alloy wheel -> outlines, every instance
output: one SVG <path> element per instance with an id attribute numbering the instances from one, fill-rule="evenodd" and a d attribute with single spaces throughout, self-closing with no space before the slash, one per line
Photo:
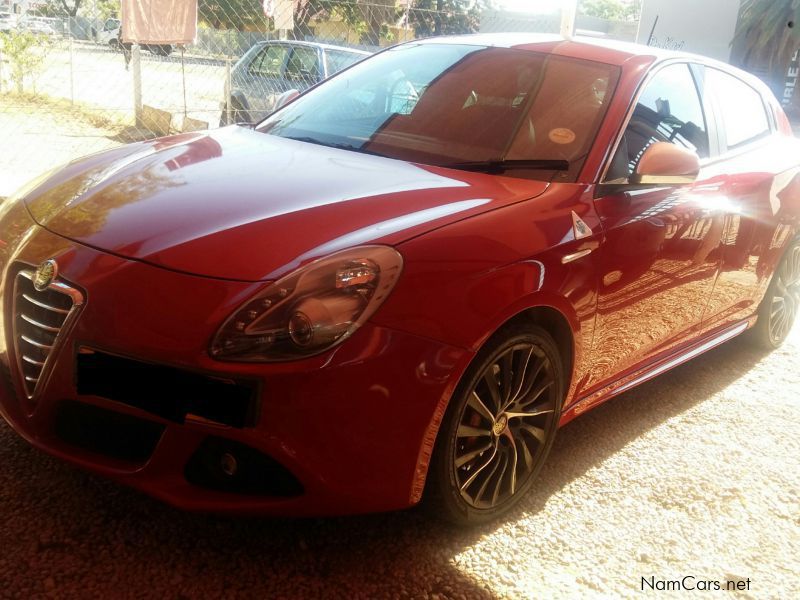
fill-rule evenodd
<path id="1" fill-rule="evenodd" d="M 796 245 L 789 250 L 775 276 L 776 280 L 770 308 L 769 325 L 770 340 L 777 345 L 786 338 L 792 326 L 800 308 L 800 245 Z"/>
<path id="2" fill-rule="evenodd" d="M 453 467 L 462 499 L 473 508 L 489 509 L 504 503 L 523 487 L 544 457 L 547 450 L 548 433 L 556 416 L 557 388 L 553 366 L 541 347 L 531 343 L 519 343 L 508 348 L 486 367 L 469 394 L 457 427 Z"/>

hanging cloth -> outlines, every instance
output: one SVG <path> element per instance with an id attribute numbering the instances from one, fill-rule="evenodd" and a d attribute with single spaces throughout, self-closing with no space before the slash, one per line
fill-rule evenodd
<path id="1" fill-rule="evenodd" d="M 197 33 L 197 22 L 198 4 L 197 0 L 121 0 L 122 41 L 147 44 L 169 44 L 184 45 L 194 43 Z"/>

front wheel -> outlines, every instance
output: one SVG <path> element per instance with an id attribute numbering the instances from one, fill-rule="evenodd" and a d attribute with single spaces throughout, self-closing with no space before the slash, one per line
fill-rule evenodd
<path id="1" fill-rule="evenodd" d="M 476 525 L 492 520 L 511 509 L 531 487 L 546 458 L 555 436 L 564 394 L 563 364 L 554 340 L 544 329 L 534 326 L 500 332 L 479 354 L 461 380 L 445 415 L 429 470 L 426 502 L 443 518 L 460 525 Z"/>
<path id="2" fill-rule="evenodd" d="M 793 326 L 800 308 L 800 238 L 789 246 L 777 268 L 763 300 L 759 308 L 758 319 L 752 333 L 753 337 L 759 345 L 769 350 L 777 349 L 786 340 Z"/>

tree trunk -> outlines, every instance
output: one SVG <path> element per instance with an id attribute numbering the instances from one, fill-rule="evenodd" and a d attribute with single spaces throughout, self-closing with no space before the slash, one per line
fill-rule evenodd
<path id="1" fill-rule="evenodd" d="M 438 36 L 443 34 L 442 21 L 442 14 L 444 10 L 444 0 L 437 0 L 436 7 L 436 12 L 434 15 L 434 35 Z"/>
<path id="2" fill-rule="evenodd" d="M 395 0 L 360 0 L 361 3 L 366 5 L 361 6 L 361 13 L 363 18 L 367 25 L 367 29 L 361 37 L 361 42 L 365 44 L 376 46 L 380 45 L 380 36 L 383 25 L 389 21 L 395 5 Z"/>
<path id="3" fill-rule="evenodd" d="M 61 0 L 62 5 L 67 13 L 71 17 L 75 17 L 79 8 L 81 7 L 82 0 L 74 0 L 73 6 L 71 7 L 68 5 L 67 0 Z"/>

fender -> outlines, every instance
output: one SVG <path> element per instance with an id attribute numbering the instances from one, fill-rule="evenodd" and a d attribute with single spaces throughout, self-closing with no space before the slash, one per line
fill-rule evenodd
<path id="1" fill-rule="evenodd" d="M 572 370 L 564 406 L 569 405 L 588 369 L 589 350 L 593 340 L 597 298 L 600 243 L 602 228 L 591 201 L 591 188 L 578 184 L 555 184 L 538 197 L 462 220 L 414 238 L 398 246 L 408 266 L 396 288 L 372 320 L 378 324 L 429 338 L 469 350 L 468 359 L 453 369 L 442 396 L 433 408 L 428 426 L 420 444 L 409 499 L 413 505 L 421 498 L 438 431 L 453 392 L 475 354 L 498 329 L 515 317 L 531 309 L 546 308 L 554 310 L 567 324 L 572 340 Z M 589 227 L 589 234 L 575 239 L 572 210 Z M 587 252 L 575 261 L 564 259 L 582 251 Z"/>

